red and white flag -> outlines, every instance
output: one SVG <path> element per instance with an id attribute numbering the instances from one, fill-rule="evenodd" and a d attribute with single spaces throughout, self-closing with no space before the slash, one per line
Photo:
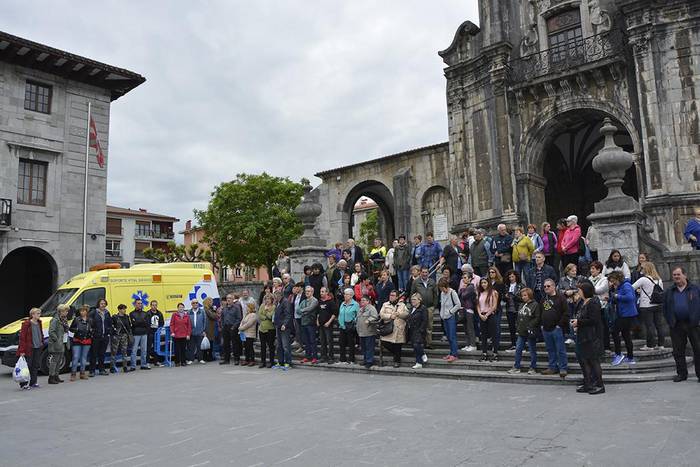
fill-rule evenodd
<path id="1" fill-rule="evenodd" d="M 94 119 L 90 115 L 89 132 L 89 146 L 95 149 L 96 153 L 97 161 L 100 167 L 103 168 L 105 160 L 103 152 L 100 145 L 97 133 L 96 125 Z"/>

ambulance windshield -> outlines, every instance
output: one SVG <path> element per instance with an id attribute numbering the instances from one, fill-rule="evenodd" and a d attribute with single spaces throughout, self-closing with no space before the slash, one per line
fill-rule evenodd
<path id="1" fill-rule="evenodd" d="M 59 289 L 47 299 L 41 307 L 40 307 L 42 311 L 41 316 L 47 317 L 51 317 L 55 315 L 57 306 L 68 302 L 78 289 L 76 288 L 70 288 L 66 289 Z"/>

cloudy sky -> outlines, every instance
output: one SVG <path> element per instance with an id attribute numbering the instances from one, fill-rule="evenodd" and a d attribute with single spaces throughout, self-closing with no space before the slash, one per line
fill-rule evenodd
<path id="1" fill-rule="evenodd" d="M 136 1 L 56 1 L 4 0 L 0 26 L 4 31 L 143 74 L 148 81 L 112 104 L 110 129 L 108 203 L 172 215 L 181 219 L 178 229 L 192 216 L 192 210 L 205 208 L 213 186 L 242 172 L 312 179 L 315 172 L 447 140 L 447 124 L 442 61 L 436 52 L 449 46 L 458 26 L 467 18 L 478 23 L 477 0 L 390 0 L 374 1 L 362 0 Z"/>

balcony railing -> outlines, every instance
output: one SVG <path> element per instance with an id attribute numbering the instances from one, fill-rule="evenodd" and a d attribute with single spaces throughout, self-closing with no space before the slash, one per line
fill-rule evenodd
<path id="1" fill-rule="evenodd" d="M 115 258 L 121 258 L 121 250 L 119 249 L 109 249 L 105 250 L 105 255 L 106 257 Z"/>
<path id="2" fill-rule="evenodd" d="M 11 226 L 12 200 L 10 199 L 0 199 L 0 227 L 7 227 Z"/>
<path id="3" fill-rule="evenodd" d="M 582 39 L 516 59 L 509 63 L 510 72 L 508 81 L 513 85 L 530 81 L 547 75 L 573 72 L 582 65 L 590 64 L 617 56 L 622 57 L 624 50 L 624 38 L 621 32 L 616 30 L 611 31 Z"/>
<path id="4" fill-rule="evenodd" d="M 174 239 L 174 232 L 162 232 L 151 230 L 146 231 L 142 230 L 137 230 L 135 234 L 135 238 L 164 239 Z"/>

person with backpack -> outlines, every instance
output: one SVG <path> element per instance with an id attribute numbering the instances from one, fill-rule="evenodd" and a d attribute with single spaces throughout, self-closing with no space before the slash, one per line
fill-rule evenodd
<path id="1" fill-rule="evenodd" d="M 653 263 L 649 261 L 642 263 L 640 277 L 631 285 L 639 294 L 639 314 L 644 327 L 646 331 L 646 343 L 640 350 L 644 351 L 664 348 L 664 320 L 661 305 L 663 302 L 663 283 Z"/>
<path id="2" fill-rule="evenodd" d="M 515 350 L 515 356 L 514 367 L 507 371 L 510 374 L 520 374 L 522 354 L 526 343 L 530 354 L 530 367 L 528 371 L 528 375 L 533 375 L 537 374 L 537 365 L 536 346 L 541 317 L 541 305 L 535 300 L 533 291 L 529 288 L 523 288 L 519 293 L 519 303 L 523 303 L 517 311 L 517 319 L 516 324 L 517 338 Z"/>
<path id="3" fill-rule="evenodd" d="M 444 324 L 445 333 L 447 336 L 450 348 L 449 354 L 442 359 L 450 363 L 458 360 L 458 348 L 456 328 L 457 312 L 462 308 L 460 299 L 456 291 L 451 288 L 447 279 L 443 277 L 438 282 L 438 287 L 441 293 L 440 298 L 440 317 Z"/>

